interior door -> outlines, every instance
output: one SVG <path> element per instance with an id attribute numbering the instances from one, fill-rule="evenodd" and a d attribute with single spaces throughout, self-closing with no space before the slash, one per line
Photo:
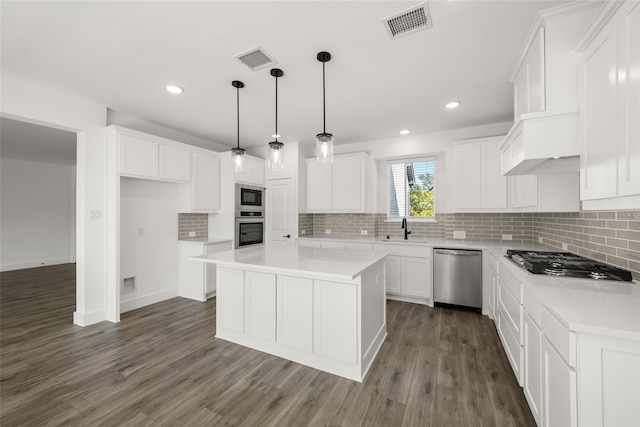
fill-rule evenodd
<path id="1" fill-rule="evenodd" d="M 280 245 L 294 244 L 297 236 L 297 214 L 296 203 L 295 180 L 291 177 L 287 178 L 271 179 L 266 180 L 266 242 L 272 244 L 282 244 Z"/>

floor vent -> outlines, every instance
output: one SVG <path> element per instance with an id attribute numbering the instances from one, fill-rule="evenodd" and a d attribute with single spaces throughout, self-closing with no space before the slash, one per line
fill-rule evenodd
<path id="1" fill-rule="evenodd" d="M 424 2 L 412 8 L 391 16 L 384 20 L 386 27 L 391 38 L 395 38 L 413 33 L 421 30 L 428 29 L 433 27 L 432 19 L 428 3 Z"/>
<path id="2" fill-rule="evenodd" d="M 263 50 L 259 47 L 243 52 L 235 56 L 235 57 L 254 71 L 258 70 L 277 63 L 274 59 Z"/>

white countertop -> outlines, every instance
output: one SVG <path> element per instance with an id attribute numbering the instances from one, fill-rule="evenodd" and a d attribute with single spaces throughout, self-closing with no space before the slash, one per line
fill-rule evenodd
<path id="1" fill-rule="evenodd" d="M 203 245 L 204 244 L 212 244 L 232 242 L 233 240 L 232 238 L 228 238 L 206 237 L 201 237 L 199 238 L 190 238 L 178 239 L 179 242 L 199 244 Z"/>
<path id="2" fill-rule="evenodd" d="M 374 264 L 388 256 L 386 252 L 361 251 L 357 252 L 315 248 L 300 248 L 296 246 L 288 245 L 283 246 L 279 245 L 272 246 L 268 244 L 192 257 L 191 259 L 199 261 L 209 262 L 224 266 L 241 267 L 256 271 L 273 272 L 282 274 L 301 275 L 316 275 L 341 280 L 353 280 Z"/>
<path id="3" fill-rule="evenodd" d="M 555 250 L 538 244 L 511 244 L 507 241 L 492 243 L 462 240 L 431 239 L 411 240 L 410 236 L 408 241 L 397 239 L 375 239 L 321 238 L 317 240 L 333 240 L 376 244 L 381 243 L 484 250 L 488 251 L 501 260 L 501 268 L 508 268 L 524 286 L 531 290 L 556 317 L 571 331 L 599 334 L 635 340 L 640 340 L 640 285 L 639 281 L 627 282 L 559 277 L 531 274 L 505 257 L 506 249 L 527 249 L 552 251 Z"/>

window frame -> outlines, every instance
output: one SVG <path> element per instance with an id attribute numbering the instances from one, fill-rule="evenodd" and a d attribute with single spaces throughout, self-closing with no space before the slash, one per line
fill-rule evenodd
<path id="1" fill-rule="evenodd" d="M 437 206 L 437 172 L 438 157 L 435 155 L 430 156 L 424 156 L 390 159 L 385 162 L 385 182 L 386 188 L 385 190 L 386 198 L 385 202 L 386 206 L 386 220 L 383 222 L 401 222 L 404 216 L 390 216 L 390 189 L 391 183 L 389 178 L 391 165 L 412 163 L 428 161 L 433 161 L 434 188 L 432 194 L 433 192 L 433 207 L 434 215 L 429 217 L 409 216 L 411 215 L 406 216 L 407 221 L 426 222 L 437 222 L 436 218 Z"/>

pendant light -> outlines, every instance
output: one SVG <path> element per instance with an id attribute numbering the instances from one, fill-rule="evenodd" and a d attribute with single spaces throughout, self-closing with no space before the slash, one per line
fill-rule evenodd
<path id="1" fill-rule="evenodd" d="M 330 61 L 331 57 L 330 53 L 322 51 L 317 54 L 317 60 L 322 63 L 323 71 L 323 132 L 316 135 L 316 155 L 318 163 L 329 164 L 333 163 L 333 135 L 326 132 L 326 114 L 325 91 L 325 63 Z"/>
<path id="2" fill-rule="evenodd" d="M 275 87 L 275 132 L 273 136 L 275 140 L 269 143 L 269 167 L 273 170 L 281 170 L 284 166 L 284 144 L 278 141 L 279 134 L 278 133 L 278 78 L 283 76 L 283 70 L 276 68 L 270 70 L 270 74 L 274 77 L 276 82 Z"/>
<path id="3" fill-rule="evenodd" d="M 245 149 L 241 148 L 239 144 L 240 140 L 239 136 L 240 128 L 240 123 L 239 116 L 240 112 L 239 107 L 239 89 L 245 87 L 242 81 L 232 81 L 232 86 L 236 88 L 237 94 L 237 147 L 231 149 L 232 153 L 232 159 L 234 171 L 236 173 L 243 173 L 245 169 L 245 164 L 244 159 L 246 151 Z"/>

